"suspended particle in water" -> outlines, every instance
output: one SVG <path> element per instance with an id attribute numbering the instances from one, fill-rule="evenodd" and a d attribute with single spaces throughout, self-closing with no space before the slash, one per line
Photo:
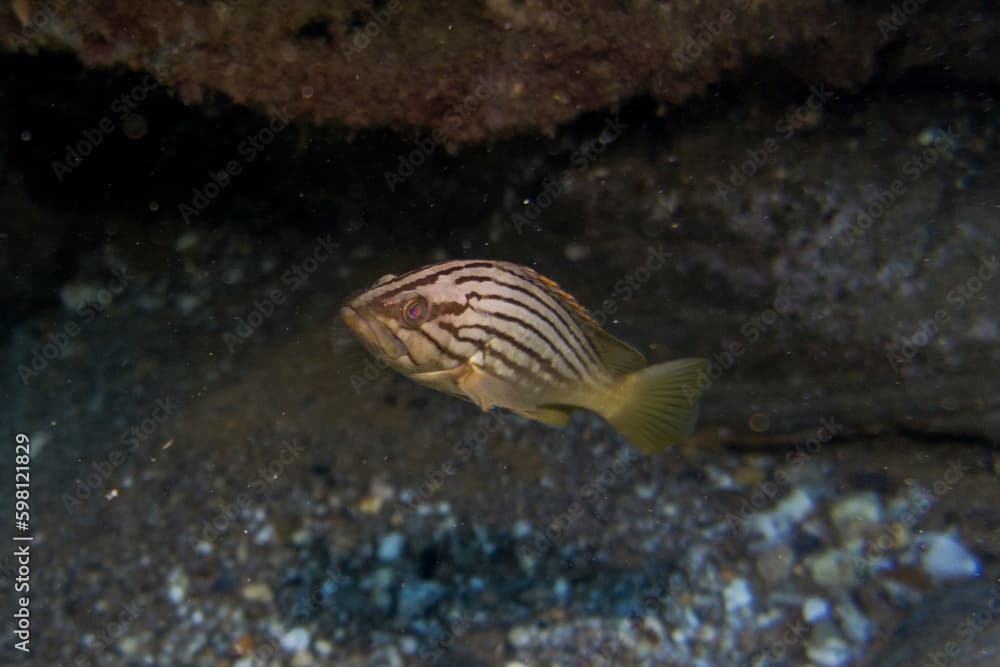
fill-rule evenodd
<path id="1" fill-rule="evenodd" d="M 752 431 L 759 433 L 766 432 L 769 428 L 769 418 L 767 414 L 758 412 L 753 414 L 749 419 L 749 426 Z"/>
<path id="2" fill-rule="evenodd" d="M 32 134 L 30 130 L 25 130 L 20 133 L 20 136 L 21 140 L 26 142 L 31 140 L 32 136 Z"/>
<path id="3" fill-rule="evenodd" d="M 148 128 L 147 120 L 141 114 L 130 114 L 124 119 L 122 129 L 125 135 L 129 138 L 135 140 L 140 139 L 146 135 Z"/>

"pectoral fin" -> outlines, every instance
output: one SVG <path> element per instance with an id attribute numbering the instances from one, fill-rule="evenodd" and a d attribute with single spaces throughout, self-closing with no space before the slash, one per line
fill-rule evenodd
<path id="1" fill-rule="evenodd" d="M 508 407 L 517 404 L 519 398 L 511 383 L 488 372 L 484 367 L 485 358 L 483 352 L 479 351 L 466 362 L 461 373 L 456 379 L 459 389 L 485 412 L 492 406 Z"/>

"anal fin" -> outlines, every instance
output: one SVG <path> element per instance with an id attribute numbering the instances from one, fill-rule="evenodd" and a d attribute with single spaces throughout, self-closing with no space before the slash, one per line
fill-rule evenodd
<path id="1" fill-rule="evenodd" d="M 515 414 L 537 421 L 554 426 L 564 427 L 569 421 L 573 408 L 564 408 L 552 406 L 540 407 L 528 410 L 514 410 Z"/>

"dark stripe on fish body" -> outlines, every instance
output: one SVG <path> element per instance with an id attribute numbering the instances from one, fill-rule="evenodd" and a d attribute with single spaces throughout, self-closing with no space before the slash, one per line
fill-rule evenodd
<path id="1" fill-rule="evenodd" d="M 491 363 L 499 363 L 505 366 L 510 370 L 516 381 L 524 385 L 532 384 L 539 385 L 539 378 L 531 370 L 517 363 L 501 352 L 497 350 L 490 350 Z M 456 340 L 470 344 L 475 346 L 477 350 L 484 350 L 485 343 L 489 342 L 490 338 L 482 339 L 472 338 L 464 336 L 451 326 L 451 334 Z M 487 369 L 494 373 L 495 371 Z"/>
<path id="2" fill-rule="evenodd" d="M 498 266 L 499 271 L 517 278 L 526 285 L 537 290 L 537 294 L 526 288 L 519 288 L 494 278 L 493 282 L 499 285 L 517 289 L 522 292 L 534 296 L 536 301 L 546 306 L 548 310 L 554 314 L 565 327 L 571 338 L 579 343 L 582 337 L 582 343 L 580 349 L 570 346 L 581 360 L 580 351 L 586 351 L 592 363 L 600 367 L 600 362 L 595 348 L 579 326 L 574 317 L 567 321 L 563 314 L 568 313 L 563 302 L 564 298 L 552 292 L 534 276 L 526 276 L 519 272 Z M 551 306 L 546 299 L 550 300 L 557 305 Z M 577 330 L 580 330 L 581 336 L 576 335 Z"/>
<path id="3" fill-rule="evenodd" d="M 407 345 L 397 336 L 395 332 L 387 328 L 386 330 L 389 335 L 393 337 L 396 342 L 403 350 L 412 364 L 417 365 L 416 361 L 412 355 Z"/>
<path id="4" fill-rule="evenodd" d="M 465 362 L 466 358 L 449 350 L 422 327 L 418 327 L 413 329 L 433 344 L 439 353 L 461 363 Z"/>
<path id="5" fill-rule="evenodd" d="M 523 278 L 532 284 L 537 286 L 546 294 L 559 303 L 562 308 L 567 297 L 572 298 L 571 296 L 564 292 L 553 283 L 552 285 L 546 284 L 547 278 L 545 278 L 533 270 L 525 267 L 518 267 L 522 270 L 527 270 L 532 271 L 530 275 Z M 594 363 L 603 368 L 603 366 L 599 360 L 600 356 L 597 351 L 596 347 L 584 331 L 582 338 L 591 359 Z M 586 319 L 591 319 L 585 308 L 576 303 L 576 307 L 580 308 L 586 316 Z M 515 272 L 506 270 L 502 267 L 497 267 L 513 275 L 519 275 Z M 572 316 L 573 322 L 577 324 L 583 330 L 576 317 Z"/>
<path id="6" fill-rule="evenodd" d="M 461 304 L 455 301 L 446 301 L 446 302 L 431 303 L 431 318 L 450 315 L 460 315 L 470 308 L 470 304 Z"/>
<path id="7" fill-rule="evenodd" d="M 387 287 L 392 288 L 384 291 L 376 291 L 374 298 L 385 299 L 420 286 L 436 283 L 439 277 L 457 272 L 465 269 L 478 268 L 494 268 L 494 262 L 470 262 L 469 263 L 435 271 L 430 274 L 409 281 L 402 285 L 396 284 L 414 273 L 412 272 L 399 277 L 375 289 L 380 290 Z"/>
<path id="8" fill-rule="evenodd" d="M 496 337 L 511 343 L 510 337 L 490 327 L 483 325 L 464 325 L 456 326 L 449 323 L 439 322 L 440 327 L 458 340 L 475 345 L 477 349 L 482 351 L 488 364 L 491 356 L 510 369 L 516 381 L 522 384 L 527 384 L 531 383 L 538 384 L 537 372 L 516 362 L 501 351 L 494 349 L 486 350 L 485 347 L 492 337 Z M 467 329 L 477 329 L 486 334 L 487 338 L 481 339 L 464 336 L 461 332 Z M 557 373 L 547 373 L 554 380 L 564 376 Z M 524 353 L 530 358 L 536 358 L 530 353 Z M 511 346 L 517 348 L 516 340 Z"/>
<path id="9" fill-rule="evenodd" d="M 482 311 L 500 320 L 519 326 L 532 332 L 536 338 L 540 340 L 553 352 L 562 360 L 566 367 L 576 375 L 578 379 L 583 380 L 584 376 L 569 360 L 559 347 L 555 344 L 538 329 L 528 321 L 520 318 L 495 311 Z M 502 297 L 493 297 L 515 305 L 524 306 L 518 302 Z M 527 336 L 525 336 L 526 341 L 531 339 Z"/>
<path id="10" fill-rule="evenodd" d="M 560 379 L 566 382 L 573 381 L 570 377 L 556 368 L 551 359 L 542 356 L 539 352 L 517 340 L 514 336 L 492 326 L 480 324 L 470 324 L 457 327 L 459 332 L 465 329 L 474 328 L 479 329 L 490 335 L 503 341 L 529 358 L 538 363 L 542 370 L 555 380 Z M 538 372 L 525 367 L 524 371 L 530 375 Z M 488 353 L 493 354 L 497 350 L 491 349 Z"/>
<path id="11" fill-rule="evenodd" d="M 537 311 L 537 316 L 547 323 L 556 332 L 566 348 L 572 351 L 581 369 L 587 368 L 589 362 L 584 360 L 582 352 L 588 351 L 586 347 L 571 345 L 570 340 L 576 340 L 580 337 L 587 339 L 581 330 L 579 337 L 573 326 L 565 320 L 558 308 L 554 307 L 539 295 L 524 287 L 498 280 L 494 277 L 482 276 L 466 276 L 456 279 L 456 284 L 471 282 L 480 282 L 497 285 L 528 296 L 555 316 L 564 327 L 564 330 L 557 327 L 554 322 Z M 601 365 L 595 355 L 588 355 L 590 358 L 589 363 L 597 366 Z M 542 291 L 543 295 L 551 299 L 554 298 L 549 294 Z M 522 276 L 520 280 L 525 280 Z M 529 280 L 527 284 L 532 284 Z"/>

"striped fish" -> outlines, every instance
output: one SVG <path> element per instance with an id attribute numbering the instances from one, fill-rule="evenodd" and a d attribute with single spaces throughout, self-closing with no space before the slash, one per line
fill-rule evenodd
<path id="1" fill-rule="evenodd" d="M 597 412 L 643 451 L 652 453 L 687 437 L 693 429 L 697 401 L 704 384 L 707 360 L 690 358 L 649 366 L 639 351 L 608 334 L 572 296 L 530 268 L 502 261 L 462 260 L 430 265 L 399 276 L 385 275 L 341 309 L 342 318 L 372 354 L 416 382 L 470 400 L 486 410 L 496 405 L 537 421 L 559 426 L 565 425 L 576 408 Z"/>

